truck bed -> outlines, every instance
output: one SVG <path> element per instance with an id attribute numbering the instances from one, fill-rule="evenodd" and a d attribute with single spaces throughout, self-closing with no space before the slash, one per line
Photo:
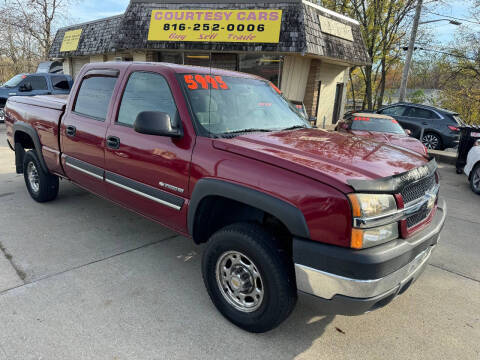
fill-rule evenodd
<path id="1" fill-rule="evenodd" d="M 29 125 L 35 129 L 38 134 L 42 148 L 41 150 L 46 164 L 51 171 L 59 174 L 63 174 L 63 170 L 60 163 L 59 128 L 60 122 L 65 110 L 68 99 L 68 95 L 43 95 L 39 96 L 27 97 L 16 96 L 9 98 L 5 110 L 10 112 L 10 119 L 6 119 L 7 125 L 7 135 L 13 147 L 15 142 L 13 138 L 13 126 Z M 8 122 L 12 123 L 9 127 Z"/>

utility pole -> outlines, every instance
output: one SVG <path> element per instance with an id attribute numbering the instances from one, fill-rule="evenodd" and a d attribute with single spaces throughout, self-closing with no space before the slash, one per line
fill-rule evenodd
<path id="1" fill-rule="evenodd" d="M 399 101 L 404 103 L 406 96 L 407 84 L 408 80 L 409 72 L 411 61 L 413 54 L 416 37 L 420 19 L 423 0 L 418 0 L 416 7 L 416 10 L 409 43 L 408 50 L 403 71 L 400 89 Z"/>

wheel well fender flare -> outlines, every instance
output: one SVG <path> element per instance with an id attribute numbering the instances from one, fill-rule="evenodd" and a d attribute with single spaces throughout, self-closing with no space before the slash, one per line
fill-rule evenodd
<path id="1" fill-rule="evenodd" d="M 38 135 L 34 128 L 31 125 L 21 121 L 16 121 L 13 126 L 13 136 L 14 142 L 17 132 L 22 132 L 27 134 L 31 139 L 34 145 L 34 149 L 33 149 L 36 153 L 39 160 L 42 168 L 46 173 L 50 172 L 44 160 L 42 152 L 42 146 Z"/>
<path id="2" fill-rule="evenodd" d="M 310 238 L 309 230 L 303 214 L 300 209 L 285 201 L 257 190 L 252 189 L 248 187 L 217 179 L 203 179 L 199 180 L 196 184 L 192 194 L 188 211 L 187 220 L 188 231 L 193 237 L 195 224 L 196 212 L 204 198 L 211 196 L 217 196 L 227 198 L 261 210 L 274 216 L 282 222 L 294 237 Z"/>

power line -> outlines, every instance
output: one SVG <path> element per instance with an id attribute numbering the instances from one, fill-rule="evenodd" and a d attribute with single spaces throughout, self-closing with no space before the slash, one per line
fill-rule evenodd
<path id="1" fill-rule="evenodd" d="M 463 55 L 458 54 L 454 54 L 447 52 L 439 50 L 425 48 L 423 47 L 417 47 L 415 46 L 414 50 L 420 50 L 430 52 L 435 52 L 441 54 L 458 58 L 472 61 L 476 61 L 476 59 L 475 58 L 471 58 Z M 405 50 L 405 46 L 403 49 Z"/>
<path id="2" fill-rule="evenodd" d="M 425 12 L 426 12 L 433 15 L 444 17 L 451 19 L 457 20 L 465 22 L 474 23 L 472 24 L 480 25 L 480 22 L 473 21 L 468 19 L 460 18 L 452 16 L 441 14 L 429 11 L 430 10 L 425 10 Z"/>

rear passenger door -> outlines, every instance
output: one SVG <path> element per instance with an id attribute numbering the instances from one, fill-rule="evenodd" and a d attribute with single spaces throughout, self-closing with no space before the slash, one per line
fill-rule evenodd
<path id="1" fill-rule="evenodd" d="M 436 129 L 440 123 L 438 121 L 440 118 L 436 113 L 430 110 L 418 107 L 412 106 L 408 110 L 407 115 L 406 113 L 408 119 L 417 126 L 417 131 L 413 134 L 416 138 L 420 139 L 421 133 L 422 135 L 422 128 L 424 132 L 432 129 Z"/>
<path id="2" fill-rule="evenodd" d="M 175 138 L 142 134 L 135 131 L 133 125 L 139 113 L 145 111 L 155 111 L 168 113 L 175 127 L 182 126 L 182 121 L 167 78 L 161 71 L 145 71 L 133 65 L 133 69 L 128 79 L 123 93 L 118 101 L 118 112 L 106 134 L 107 143 L 106 152 L 106 170 L 105 177 L 107 189 L 110 198 L 123 205 L 169 226 L 180 230 L 185 228 L 185 216 L 179 214 L 186 209 L 183 205 L 186 200 L 190 167 L 190 161 L 194 143 L 186 132 L 182 138 Z"/>
<path id="3" fill-rule="evenodd" d="M 119 70 L 112 69 L 89 70 L 81 78 L 81 82 L 76 92 L 76 98 L 72 98 L 66 113 L 62 121 L 61 128 L 62 163 L 66 174 L 71 180 L 97 194 L 105 195 L 104 173 L 105 161 L 105 136 L 108 124 L 107 120 L 112 110 L 111 102 L 118 80 Z"/>

